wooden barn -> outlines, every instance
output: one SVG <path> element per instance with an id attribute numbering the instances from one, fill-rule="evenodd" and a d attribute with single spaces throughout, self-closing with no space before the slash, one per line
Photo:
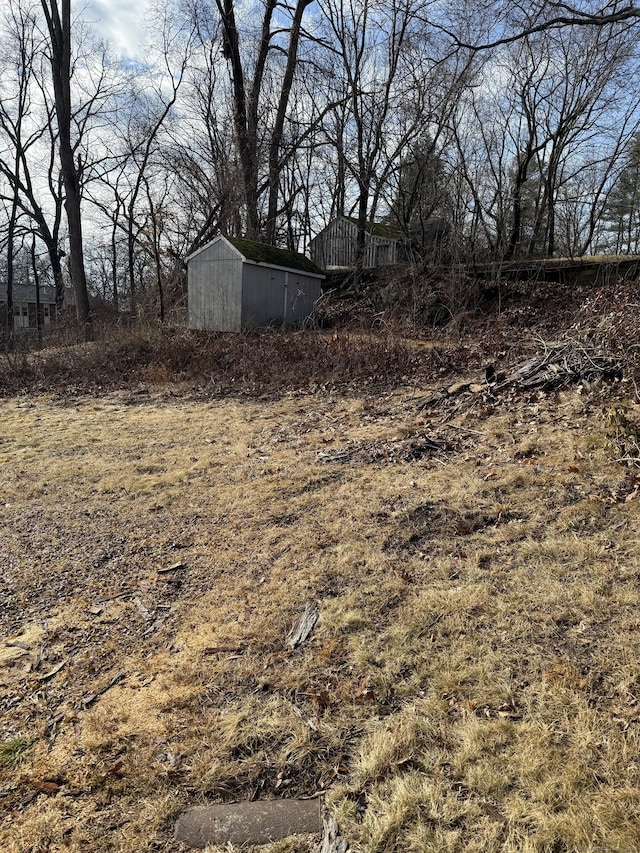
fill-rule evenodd
<path id="1" fill-rule="evenodd" d="M 248 327 L 263 327 L 274 321 L 294 325 L 301 324 L 313 314 L 315 303 L 321 293 L 321 283 L 324 277 L 318 268 L 304 255 L 244 239 L 219 235 L 186 259 L 188 271 L 188 324 L 190 329 L 207 329 L 219 331 L 235 331 Z"/>
<path id="2" fill-rule="evenodd" d="M 357 219 L 349 217 L 338 217 L 327 225 L 310 243 L 311 258 L 319 268 L 326 270 L 346 269 L 356 265 Z M 366 223 L 364 268 L 397 264 L 407 260 L 406 246 L 401 230 L 391 224 L 377 223 Z"/>

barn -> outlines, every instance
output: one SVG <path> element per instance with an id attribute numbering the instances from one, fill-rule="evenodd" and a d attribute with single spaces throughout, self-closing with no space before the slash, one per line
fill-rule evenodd
<path id="1" fill-rule="evenodd" d="M 357 222 L 355 218 L 341 216 L 331 221 L 310 243 L 311 257 L 318 267 L 327 270 L 352 268 L 356 263 Z M 405 243 L 401 230 L 394 225 L 381 223 L 365 223 L 365 244 L 364 267 L 369 268 L 400 263 L 407 260 Z"/>
<path id="2" fill-rule="evenodd" d="M 324 277 L 318 268 L 304 255 L 244 239 L 219 235 L 186 258 L 188 273 L 188 324 L 190 329 L 206 329 L 220 331 L 235 331 L 248 327 L 263 327 L 274 321 L 295 325 L 301 324 L 313 314 L 315 303 L 321 293 L 321 283 Z"/>

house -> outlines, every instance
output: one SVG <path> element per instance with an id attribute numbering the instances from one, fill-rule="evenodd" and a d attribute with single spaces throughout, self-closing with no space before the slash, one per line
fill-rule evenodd
<path id="1" fill-rule="evenodd" d="M 188 326 L 192 329 L 207 329 L 221 331 L 237 331 L 244 327 L 262 327 L 274 321 L 290 324 L 302 324 L 313 312 L 315 303 L 321 293 L 321 283 L 324 277 L 318 268 L 304 255 L 240 238 L 219 235 L 187 258 L 188 280 Z"/>
<path id="2" fill-rule="evenodd" d="M 39 300 L 40 308 L 41 327 L 48 327 L 56 318 L 56 288 L 51 286 L 40 286 L 38 295 L 35 285 L 14 285 L 12 289 L 13 313 L 13 326 L 16 331 L 38 327 L 37 316 L 37 304 Z M 7 306 L 7 290 L 6 283 L 0 285 L 0 317 L 4 328 Z"/>
<path id="3" fill-rule="evenodd" d="M 338 217 L 327 225 L 310 243 L 311 256 L 315 264 L 322 269 L 328 270 L 349 268 L 356 265 L 357 219 L 350 217 Z M 391 224 L 379 223 L 366 223 L 364 267 L 368 268 L 395 264 L 408 260 L 404 238 L 401 229 Z"/>

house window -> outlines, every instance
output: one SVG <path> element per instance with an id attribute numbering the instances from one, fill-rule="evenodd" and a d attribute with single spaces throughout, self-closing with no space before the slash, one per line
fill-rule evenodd
<path id="1" fill-rule="evenodd" d="M 25 305 L 23 305 L 21 309 L 22 316 L 24 317 L 28 317 L 28 307 Z"/>
<path id="2" fill-rule="evenodd" d="M 18 317 L 21 315 L 21 311 L 20 306 L 14 306 L 13 311 L 13 316 Z"/>
<path id="3" fill-rule="evenodd" d="M 43 314 L 45 317 L 49 317 L 50 316 L 49 305 L 46 305 L 46 303 L 43 307 Z"/>

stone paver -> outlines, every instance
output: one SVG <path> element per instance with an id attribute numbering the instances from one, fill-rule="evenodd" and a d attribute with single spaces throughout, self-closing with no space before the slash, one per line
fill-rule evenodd
<path id="1" fill-rule="evenodd" d="M 229 843 L 236 845 L 249 844 L 265 844 L 291 835 L 319 833 L 322 827 L 321 812 L 321 800 L 317 798 L 302 800 L 270 800 L 229 804 L 217 804 L 193 807 L 185 811 L 178 819 L 175 826 L 175 839 L 194 848 L 203 848 L 210 844 L 223 846 Z"/>

